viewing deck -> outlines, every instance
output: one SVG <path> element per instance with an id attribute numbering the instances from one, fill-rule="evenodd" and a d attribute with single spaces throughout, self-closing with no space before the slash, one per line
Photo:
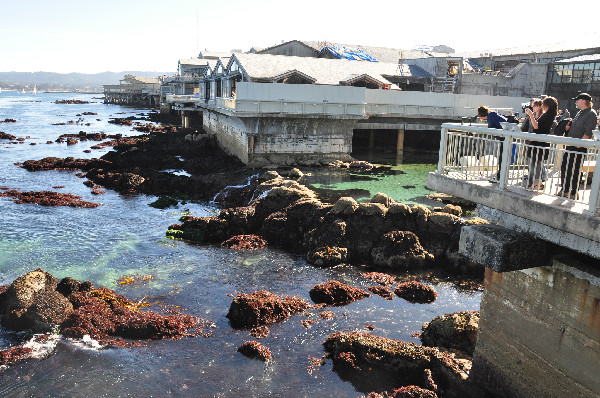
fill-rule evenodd
<path id="1" fill-rule="evenodd" d="M 548 135 L 535 135 L 509 130 L 490 129 L 481 125 L 467 125 L 444 123 L 442 129 L 438 171 L 428 174 L 428 188 L 473 201 L 479 205 L 479 212 L 485 218 L 501 226 L 530 233 L 540 238 L 600 259 L 600 215 L 599 203 L 600 173 L 594 173 L 600 147 L 600 141 L 575 139 Z M 573 180 L 578 185 L 573 189 L 577 195 L 561 196 L 561 190 L 569 191 L 569 184 L 564 185 L 561 175 L 570 171 L 578 174 Z M 532 158 L 540 161 L 544 171 L 537 179 L 528 179 L 530 169 L 528 164 Z M 585 148 L 585 152 L 576 151 L 573 147 Z M 578 163 L 582 164 L 578 171 L 573 165 Z M 534 141 L 541 144 L 532 145 L 528 140 Z M 564 162 L 566 166 L 565 170 L 561 171 Z"/>

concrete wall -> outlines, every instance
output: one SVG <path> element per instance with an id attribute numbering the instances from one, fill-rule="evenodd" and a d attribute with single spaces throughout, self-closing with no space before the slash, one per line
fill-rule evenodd
<path id="1" fill-rule="evenodd" d="M 517 398 L 544 397 L 563 398 L 600 396 L 600 270 L 564 257 L 554 260 L 553 267 L 542 267 L 513 272 L 497 273 L 486 267 L 485 291 L 482 298 L 478 337 L 470 377 L 480 385 L 504 397 Z"/>
<path id="2" fill-rule="evenodd" d="M 339 120 L 323 118 L 295 118 L 261 117 L 240 118 L 209 111 L 204 111 L 203 126 L 205 131 L 210 135 L 215 135 L 220 146 L 228 153 L 237 157 L 242 161 L 252 167 L 258 167 L 272 164 L 283 165 L 290 165 L 298 162 L 311 163 L 340 159 L 349 160 L 352 149 L 352 134 L 356 120 Z"/>
<path id="3" fill-rule="evenodd" d="M 464 94 L 489 95 L 494 96 L 535 97 L 544 94 L 547 72 L 547 64 L 524 64 L 512 77 L 487 75 L 483 74 L 471 73 L 463 74 L 460 81 L 459 88 L 459 93 Z"/>

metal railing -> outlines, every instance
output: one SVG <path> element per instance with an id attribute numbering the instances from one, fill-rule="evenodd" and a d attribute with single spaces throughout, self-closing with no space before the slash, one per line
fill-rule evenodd
<path id="1" fill-rule="evenodd" d="M 555 197 L 587 205 L 588 212 L 595 215 L 599 212 L 598 205 L 600 182 L 600 173 L 594 173 L 600 147 L 600 141 L 569 138 L 549 135 L 530 134 L 512 130 L 518 128 L 517 124 L 507 125 L 508 130 L 492 129 L 486 127 L 447 123 L 442 124 L 440 152 L 437 172 L 454 179 L 469 181 L 489 181 L 497 184 L 497 190 L 527 191 Z"/>

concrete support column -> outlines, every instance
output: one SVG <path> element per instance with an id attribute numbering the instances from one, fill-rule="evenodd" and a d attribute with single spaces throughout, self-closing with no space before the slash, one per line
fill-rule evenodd
<path id="1" fill-rule="evenodd" d="M 373 149 L 375 145 L 375 133 L 373 129 L 371 129 L 370 132 L 369 145 L 369 149 Z"/>
<path id="2" fill-rule="evenodd" d="M 403 157 L 404 139 L 405 133 L 404 129 L 399 129 L 397 135 L 397 142 L 396 163 L 400 165 L 403 161 Z"/>

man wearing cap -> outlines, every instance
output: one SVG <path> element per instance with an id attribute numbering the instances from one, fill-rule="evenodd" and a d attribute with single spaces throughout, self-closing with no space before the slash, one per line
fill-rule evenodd
<path id="1" fill-rule="evenodd" d="M 586 93 L 582 93 L 573 99 L 579 111 L 570 124 L 566 126 L 567 137 L 582 139 L 591 139 L 593 135 L 592 130 L 597 126 L 597 113 L 593 108 L 592 97 Z M 565 150 L 580 153 L 571 153 L 567 152 L 564 154 L 561 166 L 562 188 L 559 195 L 568 197 L 572 199 L 577 199 L 580 177 L 580 171 L 584 156 L 583 154 L 587 152 L 586 148 L 574 146 L 567 146 Z"/>

